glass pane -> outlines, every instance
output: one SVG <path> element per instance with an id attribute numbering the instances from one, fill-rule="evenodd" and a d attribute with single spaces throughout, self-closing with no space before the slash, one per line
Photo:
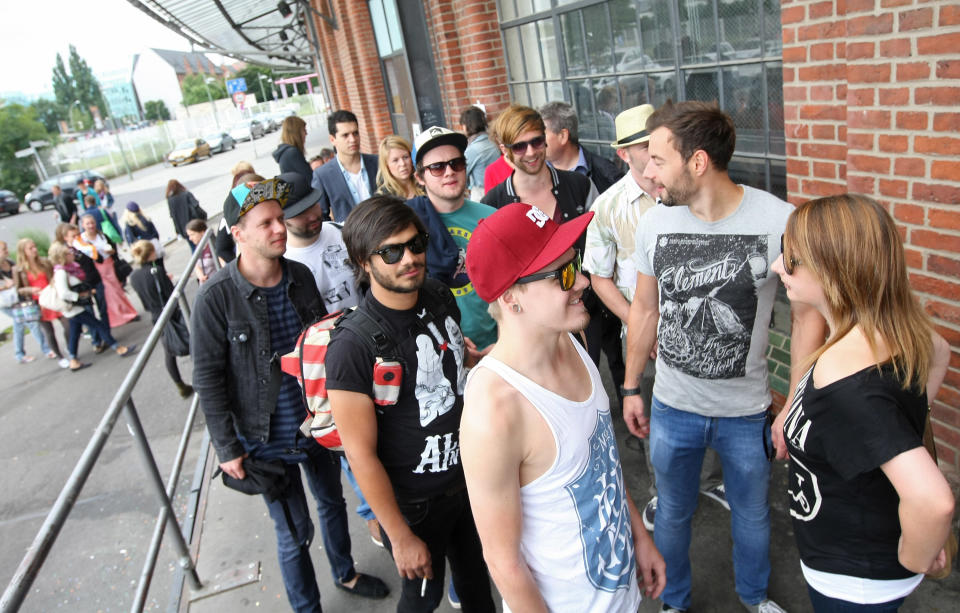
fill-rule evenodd
<path id="1" fill-rule="evenodd" d="M 508 62 L 508 79 L 512 81 L 520 81 L 525 79 L 525 75 L 523 65 L 523 51 L 520 39 L 520 32 L 519 28 L 510 28 L 504 30 L 505 52 Z"/>
<path id="2" fill-rule="evenodd" d="M 615 141 L 614 117 L 621 111 L 621 105 L 619 99 L 619 90 L 616 79 L 612 79 L 602 85 L 598 83 L 596 87 L 596 98 L 595 102 L 597 129 L 597 138 L 606 141 Z"/>
<path id="3" fill-rule="evenodd" d="M 613 71 L 613 52 L 611 35 L 606 4 L 599 4 L 587 8 L 582 11 L 590 68 L 593 73 L 604 73 Z"/>
<path id="4" fill-rule="evenodd" d="M 782 38 L 781 11 L 780 0 L 763 0 L 764 41 L 764 56 L 782 56 Z"/>
<path id="5" fill-rule="evenodd" d="M 712 63 L 717 61 L 717 51 L 716 28 L 712 3 L 698 0 L 679 0 L 680 29 L 682 60 L 684 64 Z"/>
<path id="6" fill-rule="evenodd" d="M 554 24 L 553 19 L 547 19 L 537 22 L 539 30 L 539 36 L 543 57 L 543 63 L 546 78 L 550 78 L 557 79 L 561 77 L 559 55 L 555 33 Z"/>
<path id="7" fill-rule="evenodd" d="M 527 93 L 527 86 L 523 84 L 510 85 L 512 102 L 521 105 L 529 105 L 529 97 Z"/>
<path id="8" fill-rule="evenodd" d="M 684 71 L 685 77 L 685 100 L 697 100 L 709 102 L 714 101 L 719 102 L 719 71 L 716 69 L 703 69 L 701 70 L 694 70 Z"/>
<path id="9" fill-rule="evenodd" d="M 765 68 L 767 84 L 767 104 L 769 120 L 768 136 L 769 140 L 769 153 L 785 156 L 783 101 L 782 64 L 778 62 L 764 64 Z"/>
<path id="10" fill-rule="evenodd" d="M 582 35 L 580 11 L 576 11 L 561 15 L 561 25 L 566 65 L 568 76 L 583 75 L 587 74 L 586 53 Z"/>
<path id="11" fill-rule="evenodd" d="M 671 23 L 669 2 L 650 2 L 646 7 L 640 10 L 640 25 L 644 51 L 653 61 L 664 67 L 676 66 L 676 50 L 675 39 Z"/>
<path id="12" fill-rule="evenodd" d="M 724 3 L 718 3 L 719 23 L 722 39 L 719 43 L 721 60 L 747 59 L 759 57 L 761 52 L 763 25 L 760 14 L 760 7 L 757 0 L 752 0 L 748 2 Z"/>
<path id="13" fill-rule="evenodd" d="M 399 20 L 395 0 L 383 0 L 384 5 L 385 17 L 390 37 L 392 51 L 399 51 L 403 46 L 403 39 Z"/>
<path id="14" fill-rule="evenodd" d="M 724 108 L 733 119 L 736 129 L 736 149 L 740 152 L 766 153 L 764 121 L 764 113 L 767 102 L 764 96 L 762 64 L 748 64 L 746 65 L 734 66 L 724 71 Z"/>
<path id="15" fill-rule="evenodd" d="M 548 100 L 544 83 L 529 83 L 530 99 L 529 106 L 535 108 L 539 108 L 545 104 Z"/>
<path id="16" fill-rule="evenodd" d="M 369 3 L 369 8 L 378 50 L 380 57 L 388 56 L 392 51 L 383 10 L 383 5 L 381 0 L 371 0 Z"/>
<path id="17" fill-rule="evenodd" d="M 677 83 L 676 72 L 672 71 L 667 72 L 653 73 L 648 74 L 648 84 L 651 89 L 651 97 L 649 103 L 657 107 L 665 103 L 667 99 L 679 100 L 679 95 L 677 91 Z"/>
<path id="18" fill-rule="evenodd" d="M 547 98 L 549 101 L 558 100 L 565 100 L 562 82 L 557 81 L 546 82 L 547 94 Z"/>
<path id="19" fill-rule="evenodd" d="M 517 12 L 517 17 L 524 17 L 529 15 L 533 13 L 533 0 L 516 0 Z"/>
<path id="20" fill-rule="evenodd" d="M 787 199 L 785 160 L 770 160 L 770 183 L 769 191 L 774 195 L 784 200 Z"/>
<path id="21" fill-rule="evenodd" d="M 734 156 L 731 160 L 728 166 L 728 172 L 730 177 L 735 183 L 747 185 L 758 189 L 767 190 L 766 179 L 766 160 L 762 159 Z"/>
<path id="22" fill-rule="evenodd" d="M 619 82 L 623 110 L 649 102 L 648 85 L 648 81 L 652 75 L 644 74 L 620 77 Z"/>
<path id="23" fill-rule="evenodd" d="M 548 10 L 551 8 L 550 4 L 550 0 L 534 0 L 533 4 L 533 8 L 535 12 L 540 12 Z"/>
<path id="24" fill-rule="evenodd" d="M 644 53 L 641 46 L 640 28 L 638 22 L 636 3 L 632 0 L 612 0 L 609 4 L 613 35 L 615 69 L 619 72 L 637 71 L 646 68 L 651 61 Z"/>
<path id="25" fill-rule="evenodd" d="M 559 6 L 569 4 L 580 1 L 581 0 L 556 0 L 556 4 Z"/>
<path id="26" fill-rule="evenodd" d="M 536 23 L 532 22 L 519 27 L 520 32 L 520 36 L 523 46 L 524 63 L 526 68 L 526 76 L 527 80 L 539 80 L 544 78 L 540 57 L 539 46 Z"/>
<path id="27" fill-rule="evenodd" d="M 500 21 L 503 22 L 509 21 L 517 17 L 515 2 L 515 0 L 498 0 Z"/>
<path id="28" fill-rule="evenodd" d="M 596 120 L 593 110 L 593 97 L 590 87 L 589 80 L 569 81 L 570 94 L 569 98 L 570 102 L 577 112 L 579 123 L 579 134 L 580 138 L 596 138 L 597 130 Z"/>

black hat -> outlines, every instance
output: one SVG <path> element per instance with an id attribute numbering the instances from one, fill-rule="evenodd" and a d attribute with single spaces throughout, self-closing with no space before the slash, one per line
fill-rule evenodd
<path id="1" fill-rule="evenodd" d="M 318 202 L 323 193 L 322 189 L 313 189 L 308 179 L 301 174 L 296 172 L 288 172 L 278 175 L 279 179 L 289 184 L 291 188 L 288 198 L 288 203 L 284 210 L 284 219 L 290 219 L 296 217 L 304 212 Z"/>

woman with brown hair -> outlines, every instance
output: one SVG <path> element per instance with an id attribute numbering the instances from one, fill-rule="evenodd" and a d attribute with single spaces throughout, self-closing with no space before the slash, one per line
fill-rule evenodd
<path id="1" fill-rule="evenodd" d="M 17 265 L 15 270 L 16 286 L 21 297 L 25 297 L 36 300 L 42 290 L 53 281 L 53 268 L 46 258 L 40 257 L 35 242 L 29 238 L 21 238 L 17 244 Z M 69 361 L 65 359 L 59 347 L 55 334 L 52 322 L 59 319 L 63 325 L 61 313 L 41 307 L 41 318 L 38 324 L 44 335 L 37 341 L 48 347 L 43 351 L 49 359 L 57 359 L 61 368 L 69 367 Z M 64 329 L 66 336 L 66 325 Z"/>
<path id="2" fill-rule="evenodd" d="M 379 146 L 378 172 L 376 177 L 377 193 L 387 195 L 393 195 L 405 200 L 424 194 L 424 189 L 414 180 L 414 167 L 411 156 L 411 146 L 409 142 L 397 135 L 389 135 L 382 140 Z"/>
<path id="3" fill-rule="evenodd" d="M 173 179 L 168 182 L 166 196 L 169 212 L 175 228 L 177 235 L 184 239 L 188 239 L 186 231 L 186 226 L 189 221 L 196 218 L 206 219 L 207 215 L 193 194 L 184 187 L 179 181 Z M 194 248 L 191 242 L 191 254 Z"/>
<path id="4" fill-rule="evenodd" d="M 807 201 L 790 214 L 782 241 L 782 255 L 772 266 L 783 282 L 790 302 L 813 306 L 827 321 L 830 337 L 806 362 L 807 372 L 797 386 L 793 404 L 774 422 L 775 442 L 782 455 L 784 440 L 790 456 L 789 503 L 804 576 L 815 611 L 895 611 L 927 574 L 935 574 L 946 566 L 945 546 L 955 505 L 951 490 L 923 442 L 925 427 L 929 429 L 928 408 L 945 376 L 951 350 L 935 331 L 922 307 L 911 292 L 900 235 L 892 218 L 881 205 L 865 196 L 846 194 Z"/>
<path id="5" fill-rule="evenodd" d="M 290 116 L 284 119 L 281 128 L 280 143 L 272 155 L 279 167 L 281 174 L 287 172 L 295 172 L 303 176 L 308 184 L 312 178 L 312 171 L 305 157 L 305 141 L 307 134 L 306 122 L 298 116 Z"/>

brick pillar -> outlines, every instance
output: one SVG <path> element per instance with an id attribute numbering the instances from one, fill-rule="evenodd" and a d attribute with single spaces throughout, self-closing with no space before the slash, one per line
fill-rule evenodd
<path id="1" fill-rule="evenodd" d="M 886 206 L 901 228 L 913 288 L 953 350 L 946 379 L 933 408 L 933 424 L 941 460 L 960 467 L 960 227 L 960 69 L 960 6 L 953 0 L 782 0 L 784 104 L 789 201 L 798 204 L 811 198 L 850 191 L 870 195 Z"/>

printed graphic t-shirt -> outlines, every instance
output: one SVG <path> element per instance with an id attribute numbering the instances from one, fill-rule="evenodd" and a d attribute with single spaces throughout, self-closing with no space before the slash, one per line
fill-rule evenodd
<path id="1" fill-rule="evenodd" d="M 771 404 L 765 356 L 769 323 L 778 279 L 770 267 L 779 255 L 779 240 L 793 206 L 766 192 L 742 185 L 744 192 L 741 204 L 730 216 L 715 222 L 706 222 L 693 215 L 686 206 L 655 205 L 642 217 L 637 232 L 637 272 L 658 278 L 659 306 L 657 376 L 653 391 L 660 401 L 674 408 L 710 417 L 736 417 L 761 413 Z"/>
<path id="2" fill-rule="evenodd" d="M 301 248 L 288 246 L 284 257 L 305 264 L 312 272 L 328 314 L 358 305 L 359 298 L 355 283 L 354 273 L 350 264 L 340 228 L 329 222 L 324 222 L 319 236 L 316 242 L 310 246 Z"/>
<path id="3" fill-rule="evenodd" d="M 790 455 L 790 509 L 801 559 L 806 566 L 819 571 L 877 580 L 904 579 L 915 575 L 898 563 L 897 549 L 901 531 L 898 513 L 899 496 L 879 466 L 902 453 L 921 446 L 927 400 L 921 391 L 903 390 L 890 365 L 886 365 L 879 371 L 872 366 L 818 389 L 813 385 L 812 368 L 801 381 L 784 425 L 784 435 Z"/>
<path id="4" fill-rule="evenodd" d="M 471 339 L 480 351 L 497 341 L 497 325 L 487 311 L 488 305 L 476 294 L 465 269 L 465 256 L 468 243 L 479 221 L 495 212 L 495 208 L 476 202 L 466 200 L 461 208 L 451 213 L 438 213 L 459 250 L 459 259 L 451 288 L 461 313 L 462 321 L 461 326 L 463 335 Z"/>
<path id="5" fill-rule="evenodd" d="M 446 315 L 429 317 L 423 306 L 426 289 L 422 289 L 420 301 L 414 309 L 399 311 L 387 308 L 375 299 L 372 292 L 367 292 L 361 301 L 360 309 L 368 309 L 380 318 L 387 333 L 396 344 L 403 369 L 398 401 L 394 406 L 375 406 L 378 432 L 377 452 L 399 500 L 417 500 L 436 496 L 453 487 L 462 486 L 464 481 L 459 452 L 459 424 L 462 410 L 465 375 L 463 362 L 464 344 L 458 322 L 460 314 L 452 300 Z M 328 346 L 326 361 L 327 389 L 351 391 L 372 396 L 375 357 L 351 329 L 334 334 Z M 449 291 L 444 285 L 429 279 L 425 282 L 439 288 L 431 291 Z"/>

